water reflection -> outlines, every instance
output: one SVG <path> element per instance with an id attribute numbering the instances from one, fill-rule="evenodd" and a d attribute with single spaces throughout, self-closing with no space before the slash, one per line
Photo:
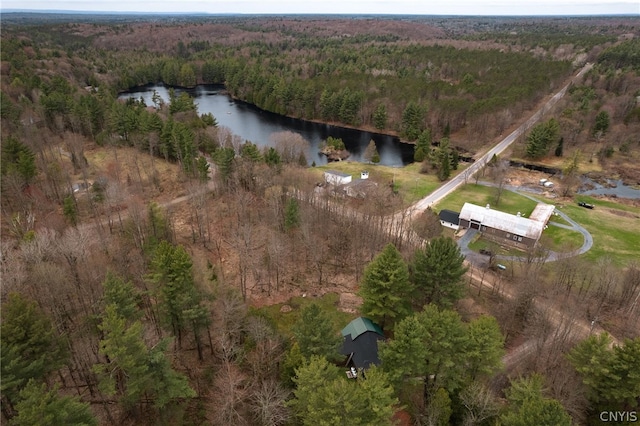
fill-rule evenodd
<path id="1" fill-rule="evenodd" d="M 193 89 L 175 89 L 177 95 L 184 91 L 192 96 L 200 114 L 212 113 L 220 125 L 227 127 L 235 134 L 260 146 L 269 146 L 271 142 L 271 134 L 288 130 L 301 134 L 310 144 L 309 163 L 314 162 L 319 165 L 328 163 L 326 157 L 318 153 L 321 142 L 330 136 L 342 139 L 351 155 L 349 160 L 363 162 L 362 156 L 370 140 L 374 139 L 381 159 L 381 164 L 391 166 L 400 166 L 410 163 L 413 157 L 413 146 L 401 143 L 397 138 L 391 136 L 300 120 L 263 111 L 249 104 L 234 100 L 225 93 L 223 86 L 209 85 L 200 85 Z M 169 89 L 162 84 L 140 87 L 120 95 L 120 98 L 142 98 L 147 105 L 154 105 L 152 100 L 154 89 L 166 103 L 169 98 Z"/>
<path id="2" fill-rule="evenodd" d="M 640 189 L 625 185 L 622 180 L 606 179 L 604 185 L 587 177 L 583 177 L 581 187 L 578 193 L 586 195 L 596 195 L 613 196 L 623 198 L 636 199 L 640 199 Z"/>

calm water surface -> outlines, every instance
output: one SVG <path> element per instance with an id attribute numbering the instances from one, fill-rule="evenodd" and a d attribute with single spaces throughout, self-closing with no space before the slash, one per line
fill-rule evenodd
<path id="1" fill-rule="evenodd" d="M 381 158 L 381 164 L 391 166 L 403 166 L 413 161 L 413 145 L 401 143 L 398 138 L 386 135 L 299 120 L 260 110 L 254 106 L 243 102 L 234 100 L 224 92 L 224 87 L 215 85 L 201 85 L 193 89 L 175 89 L 177 95 L 185 91 L 193 97 L 199 114 L 208 113 L 213 114 L 219 125 L 229 128 L 231 132 L 262 147 L 271 145 L 271 134 L 286 131 L 298 133 L 310 143 L 311 147 L 308 157 L 310 163 L 314 161 L 319 165 L 328 163 L 326 157 L 318 153 L 320 144 L 330 136 L 342 139 L 351 155 L 350 161 L 363 161 L 362 156 L 370 140 L 374 140 Z M 159 84 L 143 86 L 121 94 L 120 98 L 142 98 L 147 105 L 153 105 L 152 98 L 154 89 L 166 102 L 169 98 L 169 87 Z"/>

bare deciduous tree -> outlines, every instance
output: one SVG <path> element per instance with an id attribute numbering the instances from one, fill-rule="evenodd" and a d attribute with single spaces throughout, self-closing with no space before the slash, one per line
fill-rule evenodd
<path id="1" fill-rule="evenodd" d="M 473 426 L 482 424 L 483 422 L 496 416 L 499 412 L 499 406 L 495 396 L 490 389 L 477 382 L 473 382 L 459 393 L 459 397 L 462 404 L 466 409 L 463 422 L 463 426 Z"/>
<path id="2" fill-rule="evenodd" d="M 289 391 L 285 389 L 275 380 L 268 380 L 260 383 L 252 392 L 250 403 L 254 419 L 260 426 L 277 426 L 287 424 L 291 416 L 290 411 L 286 404 L 286 402 L 289 397 Z"/>
<path id="3" fill-rule="evenodd" d="M 248 392 L 247 383 L 247 378 L 235 363 L 228 361 L 224 361 L 217 374 L 214 381 L 214 393 L 215 409 L 213 414 L 214 418 L 214 424 L 227 425 L 248 425 L 248 421 L 244 418 L 243 414 Z"/>
<path id="4" fill-rule="evenodd" d="M 278 132 L 271 135 L 271 140 L 282 159 L 286 163 L 296 163 L 302 154 L 307 158 L 309 157 L 309 151 L 310 145 L 308 141 L 303 138 L 300 134 L 289 131 L 284 131 L 282 132 Z"/>

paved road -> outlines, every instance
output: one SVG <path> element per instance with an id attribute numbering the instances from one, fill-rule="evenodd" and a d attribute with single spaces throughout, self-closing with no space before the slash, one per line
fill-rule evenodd
<path id="1" fill-rule="evenodd" d="M 425 210 L 445 197 L 463 184 L 483 167 L 492 159 L 494 155 L 499 155 L 503 152 L 524 133 L 541 119 L 545 113 L 551 109 L 565 94 L 572 82 L 580 78 L 593 67 L 593 64 L 588 63 L 572 78 L 571 82 L 566 85 L 552 97 L 537 111 L 525 122 L 496 145 L 479 158 L 464 171 L 444 184 L 427 196 L 416 203 L 408 209 L 412 214 L 416 214 Z"/>

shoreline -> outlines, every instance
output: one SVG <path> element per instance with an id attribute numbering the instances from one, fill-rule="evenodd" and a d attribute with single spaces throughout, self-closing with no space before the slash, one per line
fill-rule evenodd
<path id="1" fill-rule="evenodd" d="M 162 85 L 168 88 L 178 89 L 188 91 L 193 91 L 199 86 L 218 86 L 223 88 L 221 92 L 237 102 L 241 102 L 263 112 L 305 122 L 326 125 L 338 128 L 361 131 L 370 133 L 376 135 L 391 137 L 396 139 L 401 143 L 408 145 L 415 145 L 415 142 L 405 140 L 401 138 L 397 132 L 393 131 L 381 131 L 375 128 L 353 126 L 337 122 L 324 121 L 319 119 L 309 119 L 278 113 L 264 109 L 259 106 L 232 95 L 226 88 L 225 84 L 219 83 L 199 83 L 191 87 L 174 85 L 170 85 L 160 81 L 158 82 L 149 82 L 145 84 L 134 86 L 117 92 L 118 96 L 129 92 L 136 91 L 147 86 L 156 85 Z"/>

